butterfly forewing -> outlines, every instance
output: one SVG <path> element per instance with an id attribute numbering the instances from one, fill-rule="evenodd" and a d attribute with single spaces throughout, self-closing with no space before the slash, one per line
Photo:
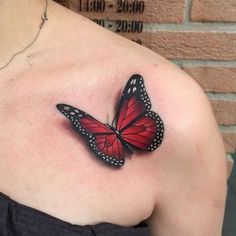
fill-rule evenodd
<path id="1" fill-rule="evenodd" d="M 150 110 L 151 106 L 151 103 L 146 91 L 144 84 L 143 78 L 139 75 L 136 74 L 131 77 L 127 83 L 121 96 L 120 103 L 119 101 L 116 117 L 116 129 L 120 131 L 126 127 L 128 125 L 134 121 L 143 114 Z"/>
<path id="2" fill-rule="evenodd" d="M 116 128 L 120 133 L 121 138 L 129 145 L 133 146 L 134 148 L 146 151 L 153 151 L 161 144 L 163 137 L 164 128 L 163 123 L 161 119 L 155 112 L 151 111 L 151 104 L 150 99 L 146 91 L 143 78 L 139 75 L 136 74 L 131 77 L 128 82 L 123 92 L 118 106 Z"/>
<path id="3" fill-rule="evenodd" d="M 118 119 L 116 127 L 117 130 L 121 130 L 123 129 L 132 122 L 138 117 L 145 111 L 145 107 L 143 103 L 141 101 L 137 100 L 135 96 L 131 97 L 128 101 L 127 98 L 123 103 L 123 104 L 119 113 Z"/>
<path id="4" fill-rule="evenodd" d="M 124 162 L 124 154 L 123 147 L 120 141 L 117 137 L 117 135 L 111 128 L 104 124 L 100 122 L 88 114 L 72 106 L 65 104 L 58 104 L 57 106 L 58 110 L 64 114 L 71 122 L 76 130 L 81 134 L 85 136 L 89 140 L 89 144 L 91 148 L 96 155 L 98 157 L 107 163 L 115 167 L 123 166 Z"/>

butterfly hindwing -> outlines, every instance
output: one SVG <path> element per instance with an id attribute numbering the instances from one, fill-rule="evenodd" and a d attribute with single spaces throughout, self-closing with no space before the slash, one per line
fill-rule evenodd
<path id="1" fill-rule="evenodd" d="M 121 134 L 122 139 L 135 148 L 138 149 L 145 151 L 153 151 L 160 146 L 161 143 L 163 139 L 164 131 L 164 127 L 163 123 L 161 119 L 156 113 L 152 111 L 148 111 L 145 115 L 141 117 L 125 129 Z"/>
<path id="2" fill-rule="evenodd" d="M 101 159 L 112 166 L 117 167 L 124 165 L 124 152 L 123 147 L 115 132 L 111 128 L 104 124 L 100 122 L 85 112 L 72 106 L 64 104 L 58 104 L 57 106 L 58 110 L 68 118 L 78 133 L 86 137 L 88 141 L 90 147 L 97 157 Z"/>
<path id="3" fill-rule="evenodd" d="M 112 165 L 116 167 L 122 166 L 124 163 L 124 151 L 123 146 L 120 140 L 114 132 L 113 134 L 97 135 L 93 141 L 90 141 L 92 150 L 102 159 Z"/>

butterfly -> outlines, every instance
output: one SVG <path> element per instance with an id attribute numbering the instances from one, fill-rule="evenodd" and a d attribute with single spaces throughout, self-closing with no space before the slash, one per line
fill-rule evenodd
<path id="1" fill-rule="evenodd" d="M 95 154 L 99 158 L 112 167 L 120 167 L 124 165 L 125 161 L 125 153 L 133 154 L 134 150 L 147 151 L 153 151 L 161 145 L 164 135 L 164 125 L 162 120 L 158 114 L 151 110 L 151 102 L 144 85 L 144 80 L 140 74 L 134 74 L 128 81 L 122 93 L 117 107 L 115 116 L 113 121 L 114 125 L 104 124 L 97 120 L 86 112 L 67 104 L 57 104 L 56 107 L 65 117 L 69 119 L 75 129 L 75 131 L 84 136 L 87 141 L 90 148 Z"/>

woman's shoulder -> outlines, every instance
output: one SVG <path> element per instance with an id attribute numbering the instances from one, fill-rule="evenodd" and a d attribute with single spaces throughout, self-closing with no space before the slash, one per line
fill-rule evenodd
<path id="1" fill-rule="evenodd" d="M 190 190 L 195 187 L 194 194 L 202 187 L 200 183 L 206 176 L 203 189 L 218 193 L 210 185 L 212 179 L 217 177 L 220 187 L 221 181 L 217 170 L 221 170 L 224 175 L 223 160 L 223 148 L 212 112 L 206 97 L 195 81 L 177 67 L 159 55 L 146 48 L 104 29 L 83 17 L 62 8 L 51 2 L 54 14 L 49 15 L 47 37 L 41 48 L 28 55 L 26 68 L 5 86 L 5 93 L 0 95 L 5 102 L 2 109 L 9 112 L 2 117 L 1 130 L 7 134 L 1 137 L 2 143 L 1 156 L 6 156 L 8 160 L 1 158 L 2 178 L 9 179 L 9 183 L 1 182 L 1 189 L 15 195 L 25 203 L 72 222 L 89 223 L 102 219 L 111 220 L 116 223 L 131 224 L 150 216 L 157 206 L 163 206 L 164 212 L 172 212 L 168 207 L 168 203 L 180 215 L 177 204 L 182 204 L 180 200 L 184 193 L 183 186 Z M 111 124 L 115 113 L 115 107 L 126 84 L 132 75 L 140 75 L 143 79 L 146 91 L 150 99 L 151 109 L 161 117 L 164 125 L 164 137 L 161 146 L 153 152 L 143 153 L 127 159 L 127 163 L 120 172 L 109 170 L 96 161 L 82 140 L 78 138 L 55 107 L 56 103 L 68 103 L 88 113 L 103 123 Z M 15 193 L 10 186 L 12 182 L 11 171 L 14 171 L 17 181 L 13 181 L 17 189 L 21 187 L 24 193 Z M 32 194 L 36 181 L 39 188 L 38 194 L 43 200 L 37 201 L 38 197 Z M 70 196 L 70 201 L 65 204 L 66 211 L 60 207 L 65 198 L 58 196 Z M 173 218 L 167 214 L 170 221 L 163 225 L 173 224 Z M 23 197 L 27 195 L 33 196 L 28 201 Z M 87 218 L 78 214 L 82 211 L 86 213 Z M 192 196 L 188 199 L 190 192 L 187 192 L 186 201 L 190 201 Z M 177 196 L 175 203 L 171 196 Z M 15 162 L 20 158 L 17 168 Z M 90 209 L 91 204 L 97 211 Z M 31 169 L 38 169 L 33 174 Z M 213 200 L 218 203 L 221 199 Z"/>
<path id="2" fill-rule="evenodd" d="M 53 92 L 53 97 L 59 101 L 67 101 L 73 105 L 78 105 L 79 100 L 80 108 L 96 114 L 100 120 L 112 120 L 114 113 L 114 108 L 124 87 L 132 75 L 139 74 L 144 80 L 145 86 L 151 101 L 152 109 L 162 118 L 165 128 L 163 143 L 150 160 L 154 161 L 153 169 L 161 166 L 162 170 L 166 171 L 163 163 L 168 160 L 172 163 L 178 162 L 184 165 L 188 164 L 197 169 L 201 159 L 209 165 L 212 161 L 204 155 L 197 155 L 203 150 L 208 150 L 208 146 L 217 144 L 221 158 L 214 158 L 214 163 L 223 163 L 223 147 L 215 119 L 207 97 L 197 83 L 187 74 L 157 53 L 103 28 L 82 16 L 59 7 L 54 3 L 55 16 L 52 20 L 52 24 L 59 20 L 52 32 L 48 47 L 31 58 L 32 67 L 41 68 L 39 77 L 45 74 L 45 80 L 50 88 L 48 92 Z M 210 141 L 208 135 L 213 135 Z M 163 173 L 159 172 L 149 172 L 151 173 Z"/>

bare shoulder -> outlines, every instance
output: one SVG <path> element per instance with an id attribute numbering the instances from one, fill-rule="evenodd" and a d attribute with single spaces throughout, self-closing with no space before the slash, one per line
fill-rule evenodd
<path id="1" fill-rule="evenodd" d="M 226 191 L 226 176 L 225 153 L 221 136 L 210 104 L 205 94 L 192 78 L 175 66 L 170 63 L 159 55 L 145 48 L 126 41 L 127 40 L 111 35 L 111 42 L 115 44 L 111 49 L 117 57 L 110 60 L 116 65 L 119 65 L 120 70 L 124 72 L 119 74 L 125 78 L 134 73 L 138 73 L 142 75 L 145 81 L 146 88 L 150 97 L 152 105 L 152 110 L 159 114 L 163 121 L 165 128 L 164 139 L 162 144 L 155 152 L 151 154 L 149 170 L 150 176 L 154 183 L 153 191 L 155 202 L 155 206 L 152 214 L 147 221 L 150 225 L 151 235 L 155 236 L 182 235 L 196 235 L 213 236 L 221 234 L 224 210 Z M 120 79 L 124 84 L 124 79 Z"/>
<path id="2" fill-rule="evenodd" d="M 225 154 L 222 139 L 208 99 L 202 90 L 191 77 L 156 53 L 99 27 L 89 22 L 85 23 L 91 25 L 90 35 L 97 35 L 96 41 L 90 41 L 92 53 L 96 47 L 96 61 L 100 68 L 100 74 L 104 76 L 104 85 L 121 88 L 131 74 L 140 74 L 144 79 L 146 88 L 152 102 L 152 110 L 159 114 L 164 123 L 165 130 L 163 143 L 156 151 L 150 154 L 148 171 L 153 183 L 153 196 L 155 207 L 151 216 L 147 221 L 150 225 L 153 236 L 183 235 L 220 235 L 224 209 L 226 185 L 226 177 Z"/>
<path id="3" fill-rule="evenodd" d="M 143 76 L 147 90 L 152 102 L 152 110 L 158 113 L 163 120 L 165 128 L 163 144 L 151 155 L 150 163 L 152 164 L 149 170 L 150 175 L 154 180 L 156 184 L 156 188 L 153 192 L 155 195 L 155 206 L 152 214 L 147 221 L 149 223 L 152 236 L 166 236 L 170 235 L 183 236 L 196 235 L 211 236 L 220 236 L 222 227 L 224 212 L 226 192 L 226 173 L 225 152 L 220 132 L 211 107 L 207 97 L 203 91 L 195 81 L 188 75 L 180 69 L 159 55 L 141 46 L 134 45 L 119 37 L 112 36 L 112 40 L 116 46 L 114 49 L 119 45 L 120 49 L 118 54 L 120 57 L 128 55 L 130 56 L 123 61 L 127 63 L 127 71 L 131 72 L 139 73 Z M 127 45 L 126 50 L 121 46 L 122 44 Z"/>
<path id="4" fill-rule="evenodd" d="M 53 3 L 55 15 L 51 17 L 50 22 L 54 22 L 56 26 L 51 30 L 47 48 L 28 57 L 32 69 L 44 73 L 47 89 L 51 103 L 56 104 L 60 98 L 79 106 L 83 110 L 95 115 L 99 120 L 105 121 L 107 117 L 107 110 L 112 111 L 119 92 L 132 74 L 140 74 L 144 79 L 145 85 L 152 104 L 152 110 L 158 114 L 163 121 L 165 129 L 163 142 L 157 150 L 149 154 L 145 161 L 137 158 L 135 162 L 130 163 L 120 174 L 119 178 L 131 181 L 128 189 L 135 189 L 132 180 L 135 175 L 145 188 L 146 192 L 138 186 L 136 192 L 143 210 L 148 205 L 152 212 L 144 210 L 146 216 L 151 216 L 147 220 L 150 226 L 152 236 L 166 236 L 171 235 L 180 236 L 211 236 L 220 235 L 225 199 L 226 175 L 223 145 L 217 125 L 208 101 L 204 93 L 192 78 L 156 53 L 104 29 L 86 19 L 60 7 Z M 137 205 L 129 195 L 123 189 L 124 200 L 128 198 L 126 206 L 134 205 L 130 214 L 135 218 L 132 222 L 136 222 Z M 69 136 L 64 145 L 68 144 L 68 151 L 74 148 Z M 86 167 L 91 159 L 80 158 Z M 48 105 L 48 100 L 45 99 L 45 104 L 40 103 L 43 111 Z M 108 213 L 106 219 L 116 215 L 113 211 Z M 81 144 L 77 150 L 84 150 L 83 155 L 88 155 Z M 106 171 L 101 168 L 94 164 L 94 168 L 101 172 Z M 42 83 L 43 77 L 41 73 L 38 79 Z M 115 211 L 127 212 L 117 207 Z M 120 222 L 127 222 L 125 215 Z M 57 137 L 63 136 L 59 130 Z M 141 204 L 144 198 L 148 199 L 145 203 Z M 63 153 L 57 156 L 66 155 L 68 153 Z M 146 181 L 150 181 L 147 188 Z M 153 195 L 147 197 L 147 193 Z M 74 103 L 79 100 L 80 104 Z M 148 167 L 145 172 L 144 167 Z"/>
<path id="5" fill-rule="evenodd" d="M 152 236 L 171 235 L 220 235 L 223 220 L 226 190 L 226 182 L 225 153 L 222 140 L 212 109 L 206 96 L 202 90 L 190 76 L 164 60 L 157 58 L 156 68 L 146 72 L 148 80 L 147 82 L 153 102 L 153 109 L 159 113 L 163 119 L 165 127 L 164 141 L 153 160 L 154 162 L 153 167 L 156 171 L 156 205 L 152 215 L 147 222 L 150 224 Z"/>

